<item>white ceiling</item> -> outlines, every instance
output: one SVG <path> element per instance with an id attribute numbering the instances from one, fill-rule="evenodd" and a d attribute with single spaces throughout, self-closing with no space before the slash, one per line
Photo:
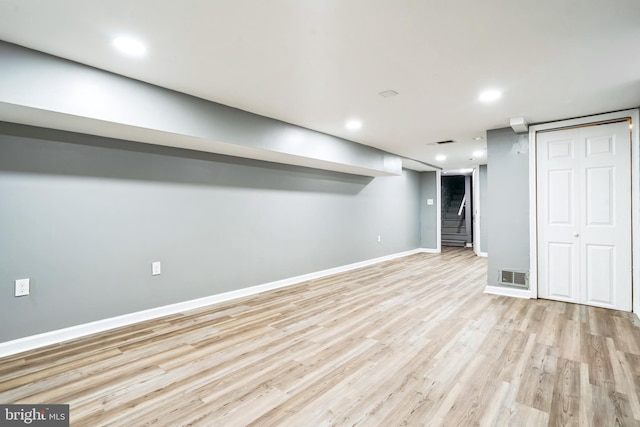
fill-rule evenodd
<path id="1" fill-rule="evenodd" d="M 488 129 L 508 126 L 510 117 L 524 116 L 530 124 L 640 106 L 640 0 L 457 0 L 243 0 L 109 0 L 0 0 L 0 39 L 175 90 L 362 143 L 447 169 L 461 168 L 485 162 L 484 156 L 471 160 L 473 151 L 486 149 L 486 140 L 473 141 Z M 112 49 L 111 40 L 121 34 L 141 38 L 149 49 L 143 58 L 128 58 Z M 489 105 L 478 102 L 479 92 L 491 88 L 504 91 L 501 99 Z M 358 131 L 348 131 L 343 125 L 350 118 L 362 119 L 363 127 Z M 377 95 L 384 90 L 395 90 L 399 95 L 387 99 Z M 438 147 L 427 143 L 454 139 L 456 143 Z M 449 157 L 442 163 L 434 159 L 441 152 Z"/>

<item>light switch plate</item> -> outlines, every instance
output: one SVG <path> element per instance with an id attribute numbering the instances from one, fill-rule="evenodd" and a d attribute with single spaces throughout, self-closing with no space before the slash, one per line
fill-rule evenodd
<path id="1" fill-rule="evenodd" d="M 432 205 L 434 204 L 434 200 L 432 199 L 427 199 L 427 205 Z"/>
<path id="2" fill-rule="evenodd" d="M 153 262 L 152 265 L 152 275 L 160 275 L 161 273 L 161 262 L 157 261 L 159 262 Z"/>

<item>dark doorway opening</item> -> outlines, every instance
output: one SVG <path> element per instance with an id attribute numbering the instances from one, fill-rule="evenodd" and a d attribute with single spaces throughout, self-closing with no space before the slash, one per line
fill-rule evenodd
<path id="1" fill-rule="evenodd" d="M 443 246 L 472 246 L 473 242 L 472 217 L 472 189 L 471 176 L 465 175 L 443 175 L 441 180 L 442 192 L 441 218 L 442 222 L 441 227 L 441 240 Z"/>

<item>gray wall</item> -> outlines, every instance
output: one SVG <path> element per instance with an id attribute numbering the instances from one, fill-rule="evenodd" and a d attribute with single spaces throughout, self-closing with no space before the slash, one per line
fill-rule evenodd
<path id="1" fill-rule="evenodd" d="M 487 165 L 480 165 L 478 171 L 479 199 L 480 230 L 480 251 L 484 253 L 488 253 L 488 211 L 487 207 L 488 199 L 488 186 Z"/>
<path id="2" fill-rule="evenodd" d="M 401 176 L 373 178 L 297 167 L 5 123 L 0 123 L 0 313 L 0 342 L 150 308 L 211 295 L 408 250 L 419 248 L 421 232 L 420 216 L 421 178 L 417 172 L 404 171 Z M 31 277 L 32 295 L 18 298 L 13 297 L 13 280 Z M 162 275 L 151 277 L 151 261 L 162 261 Z"/>
<path id="3" fill-rule="evenodd" d="M 529 268 L 529 177 L 528 150 L 528 134 L 517 135 L 510 127 L 487 131 L 487 183 L 488 191 L 485 211 L 487 216 L 488 228 L 487 232 L 491 239 L 488 260 L 488 285 L 498 285 L 498 269 L 507 269 L 528 272 Z"/>
<path id="4" fill-rule="evenodd" d="M 424 172 L 420 173 L 420 216 L 421 220 L 420 239 L 421 248 L 433 249 L 437 249 L 437 209 L 438 205 L 437 196 L 437 182 L 436 171 L 432 172 Z M 434 205 L 427 205 L 427 199 L 434 199 Z"/>
<path id="5" fill-rule="evenodd" d="M 163 88 L 0 41 L 0 117 L 7 121 L 65 130 L 244 157 L 373 176 L 401 175 L 402 163 L 399 157 L 371 147 L 188 95 Z"/>

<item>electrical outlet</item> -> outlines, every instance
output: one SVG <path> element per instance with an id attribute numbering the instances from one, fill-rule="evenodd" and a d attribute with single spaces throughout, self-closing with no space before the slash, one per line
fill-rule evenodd
<path id="1" fill-rule="evenodd" d="M 15 295 L 16 297 L 29 295 L 30 291 L 30 279 L 26 278 L 28 279 L 23 279 L 15 280 Z"/>
<path id="2" fill-rule="evenodd" d="M 152 262 L 152 275 L 160 275 L 161 273 L 161 262 L 157 261 L 159 262 Z"/>

